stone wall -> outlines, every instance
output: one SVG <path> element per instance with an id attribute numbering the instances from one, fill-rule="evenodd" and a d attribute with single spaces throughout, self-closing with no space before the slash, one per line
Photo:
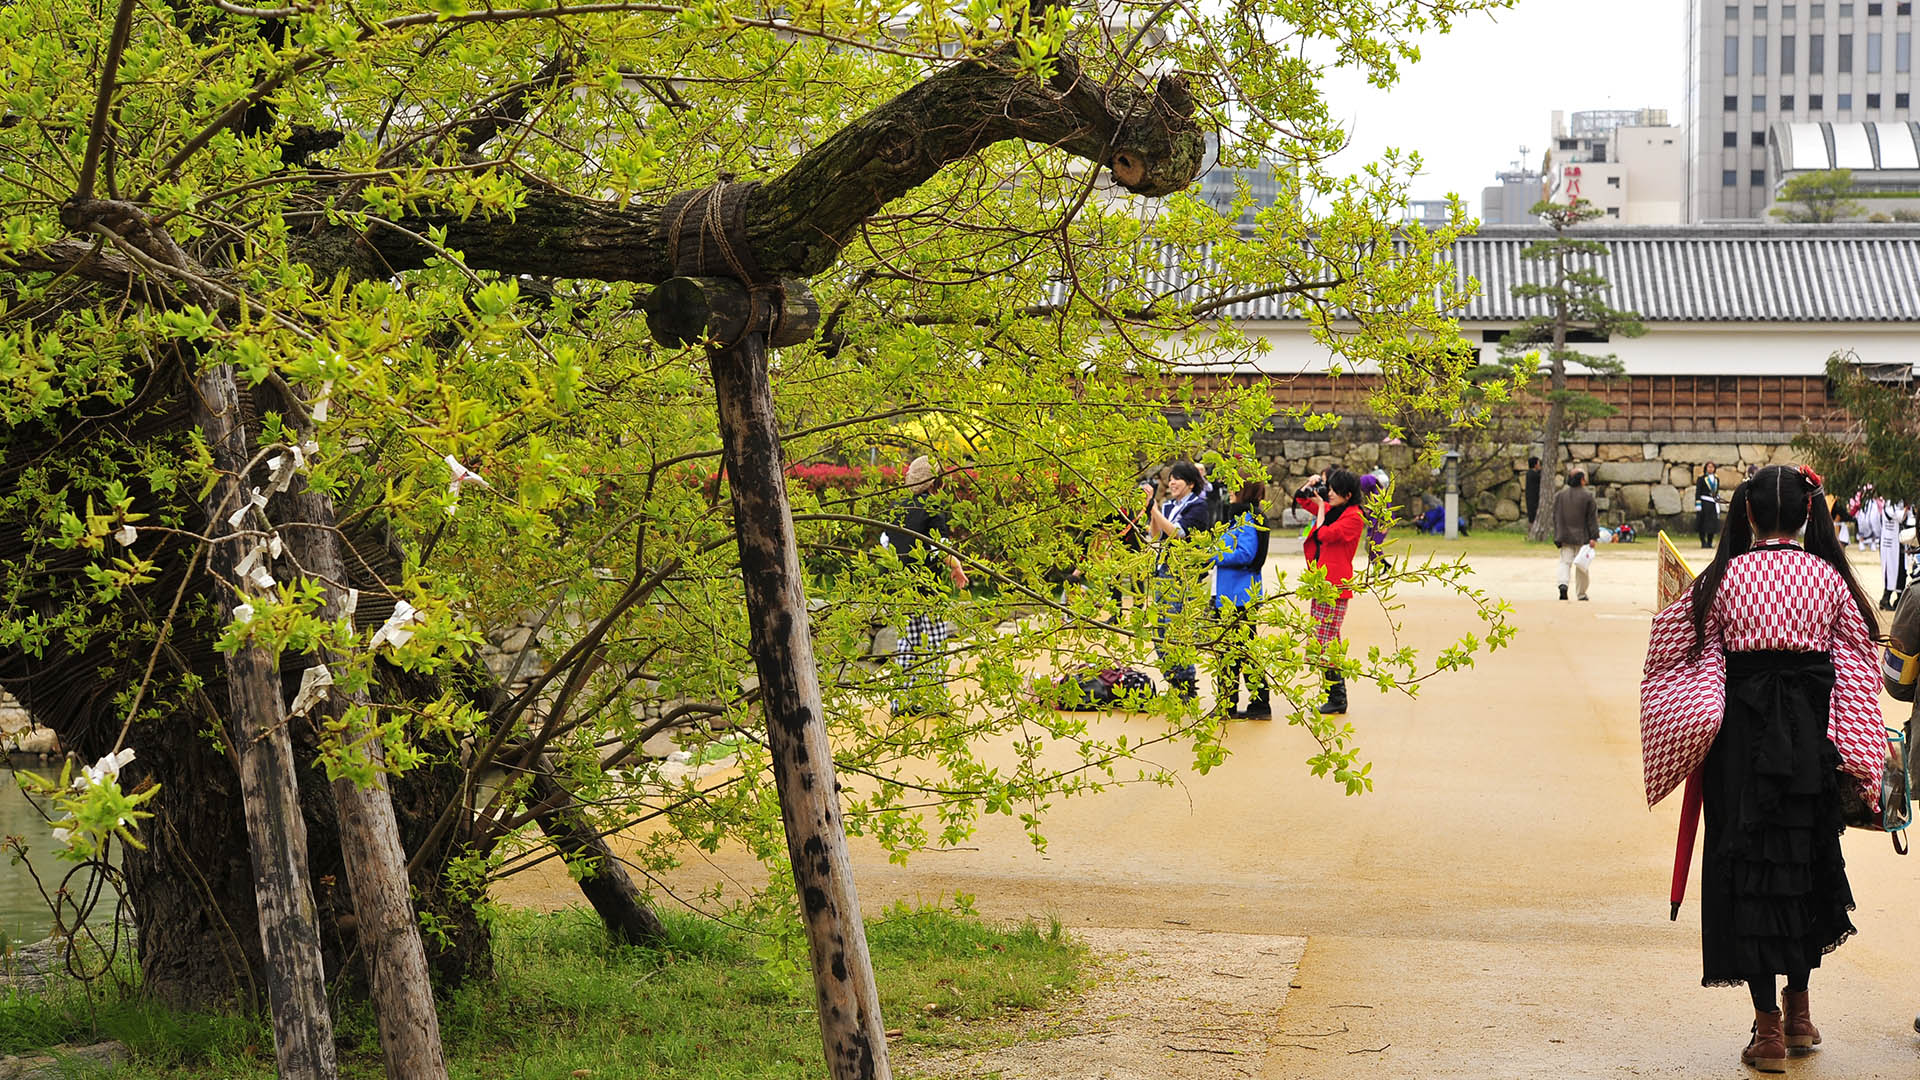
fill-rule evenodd
<path id="1" fill-rule="evenodd" d="M 1576 466 L 1588 469 L 1604 525 L 1631 523 L 1644 533 L 1663 528 L 1673 533 L 1693 530 L 1693 485 L 1701 467 L 1710 460 L 1721 466 L 1722 501 L 1749 466 L 1797 461 L 1789 432 L 1573 432 L 1563 443 L 1561 475 Z M 1256 452 L 1277 486 L 1269 495 L 1276 511 L 1307 477 L 1335 465 L 1363 472 L 1382 465 L 1394 478 L 1398 503 L 1404 516 L 1423 494 L 1444 495 L 1444 483 L 1433 471 L 1416 464 L 1414 451 L 1404 446 L 1383 444 L 1377 428 L 1344 425 L 1331 431 L 1275 430 L 1255 438 Z M 1462 462 L 1461 512 L 1473 528 L 1518 527 L 1522 516 L 1526 459 L 1537 450 L 1524 444 L 1465 451 L 1480 457 Z"/>
<path id="2" fill-rule="evenodd" d="M 34 726 L 25 709 L 4 692 L 0 692 L 0 754 L 13 753 L 51 755 L 59 753 L 58 739 L 50 729 Z"/>

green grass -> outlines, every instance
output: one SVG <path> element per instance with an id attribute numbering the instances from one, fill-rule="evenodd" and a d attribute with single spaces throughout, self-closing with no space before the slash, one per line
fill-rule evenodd
<path id="1" fill-rule="evenodd" d="M 660 950 L 614 946 L 592 913 L 571 910 L 548 915 L 509 911 L 496 929 L 496 979 L 456 991 L 442 1000 L 440 1014 L 452 1077 L 467 1078 L 657 1077 L 690 1080 L 752 1077 L 815 1078 L 824 1070 L 804 953 L 795 965 L 773 960 L 768 940 L 693 915 L 667 916 L 670 944 Z M 1039 1008 L 1078 987 L 1083 951 L 1055 925 L 1006 929 L 940 910 L 896 908 L 867 927 L 887 1025 L 902 1032 L 890 1045 L 929 1049 L 978 1047 L 1009 1039 L 1009 1014 Z M 0 1054 L 29 1052 L 55 1044 L 111 1038 L 127 1043 L 134 1060 L 113 1077 L 266 1080 L 273 1075 L 271 1032 L 258 1018 L 171 1012 L 136 997 L 108 997 L 91 1005 L 70 987 L 40 997 L 0 996 Z M 336 1025 L 344 1077 L 381 1077 L 377 1035 L 366 1007 L 348 1007 Z"/>

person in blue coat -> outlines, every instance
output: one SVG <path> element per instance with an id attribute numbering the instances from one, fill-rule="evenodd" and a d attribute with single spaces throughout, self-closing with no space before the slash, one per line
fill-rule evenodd
<path id="1" fill-rule="evenodd" d="M 1248 670 L 1245 651 L 1255 628 L 1249 609 L 1262 596 L 1262 577 L 1269 546 L 1270 534 L 1264 508 L 1265 484 L 1254 479 L 1242 485 L 1234 500 L 1226 506 L 1223 520 L 1229 524 L 1217 541 L 1213 606 L 1222 623 L 1222 638 L 1227 644 L 1216 698 L 1233 719 L 1270 720 L 1271 710 L 1268 687 L 1258 672 Z M 1248 706 L 1243 710 L 1237 707 L 1243 676 L 1248 692 Z"/>

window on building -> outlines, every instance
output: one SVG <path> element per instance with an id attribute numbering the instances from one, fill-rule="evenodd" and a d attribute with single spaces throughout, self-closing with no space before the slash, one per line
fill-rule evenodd
<path id="1" fill-rule="evenodd" d="M 1901 2 L 1896 4 L 1896 14 L 1905 16 L 1911 14 L 1912 5 L 1911 2 Z"/>
<path id="2" fill-rule="evenodd" d="M 1737 186 L 1737 171 L 1729 169 L 1722 172 L 1722 187 L 1733 187 Z"/>
<path id="3" fill-rule="evenodd" d="M 1838 16 L 1844 18 L 1852 17 L 1854 13 L 1854 5 L 1851 3 L 1842 3 L 1838 5 Z"/>
<path id="4" fill-rule="evenodd" d="M 1605 214 L 1609 217 L 1616 218 L 1620 217 L 1620 207 L 1608 207 Z"/>
<path id="5" fill-rule="evenodd" d="M 1851 93 L 1842 92 L 1837 95 L 1837 107 L 1841 110 L 1850 110 L 1852 103 L 1852 97 Z"/>
<path id="6" fill-rule="evenodd" d="M 1895 94 L 1895 108 L 1903 110 L 1908 109 L 1910 105 L 1910 94 L 1906 92 L 1899 92 Z"/>
<path id="7" fill-rule="evenodd" d="M 1808 97 L 1808 109 L 1816 111 L 1823 109 L 1823 95 L 1819 94 L 1810 94 Z"/>
<path id="8" fill-rule="evenodd" d="M 1867 12 L 1869 16 L 1877 16 L 1882 14 L 1882 4 L 1876 2 L 1867 4 Z"/>
<path id="9" fill-rule="evenodd" d="M 1796 58 L 1796 44 L 1797 40 L 1792 34 L 1782 38 L 1780 45 L 1780 74 L 1785 75 L 1795 74 Z"/>
<path id="10" fill-rule="evenodd" d="M 1879 73 L 1881 69 L 1882 39 L 1883 35 L 1879 33 L 1869 33 L 1867 37 L 1867 63 L 1866 68 L 1868 73 Z"/>
<path id="11" fill-rule="evenodd" d="M 1750 132 L 1750 145 L 1753 147 L 1766 147 L 1766 132 L 1763 130 L 1755 130 Z"/>
<path id="12" fill-rule="evenodd" d="M 1895 55 L 1895 68 L 1897 73 L 1909 73 L 1911 69 L 1911 33 L 1903 31 L 1896 34 Z"/>
<path id="13" fill-rule="evenodd" d="M 1723 132 L 1723 140 L 1722 144 L 1723 148 L 1736 148 L 1738 144 L 1737 133 L 1733 131 Z"/>
<path id="14" fill-rule="evenodd" d="M 1564 151 L 1570 151 L 1578 148 L 1578 140 L 1571 138 L 1562 138 L 1557 140 L 1557 148 Z"/>
<path id="15" fill-rule="evenodd" d="M 1810 5 L 1810 17 L 1815 18 L 1823 18 L 1825 15 L 1825 3 L 1814 3 Z"/>
<path id="16" fill-rule="evenodd" d="M 1736 112 L 1738 108 L 1737 97 L 1733 95 L 1728 95 L 1723 98 L 1723 111 L 1730 112 Z"/>
<path id="17" fill-rule="evenodd" d="M 1784 4 L 1782 7 L 1782 18 L 1786 20 L 1790 20 L 1795 18 L 1797 14 L 1797 5 L 1793 4 Z"/>
<path id="18" fill-rule="evenodd" d="M 1881 95 L 1878 93 L 1868 93 L 1866 96 L 1866 104 L 1869 109 L 1876 109 L 1880 107 L 1881 103 Z"/>
<path id="19" fill-rule="evenodd" d="M 1752 6 L 1753 17 L 1758 20 L 1766 20 L 1768 10 L 1767 5 L 1757 4 Z"/>
<path id="20" fill-rule="evenodd" d="M 1824 34 L 1812 34 L 1809 38 L 1809 74 L 1822 74 L 1824 70 Z"/>
<path id="21" fill-rule="evenodd" d="M 1740 58 L 1739 39 L 1735 36 L 1729 35 L 1724 38 L 1723 47 L 1723 61 L 1724 75 L 1738 75 Z"/>
<path id="22" fill-rule="evenodd" d="M 1751 110 L 1757 113 L 1764 113 L 1766 110 L 1766 100 L 1765 95 L 1752 95 L 1751 102 Z"/>
<path id="23" fill-rule="evenodd" d="M 1853 46 L 1854 34 L 1840 34 L 1838 38 L 1838 58 L 1837 71 L 1841 73 L 1850 73 L 1854 70 L 1853 65 Z"/>
<path id="24" fill-rule="evenodd" d="M 1795 107 L 1795 99 L 1793 95 L 1782 95 L 1780 98 L 1780 109 L 1784 112 L 1792 112 Z"/>
<path id="25" fill-rule="evenodd" d="M 1725 5 L 1724 16 L 1725 20 L 1731 23 L 1738 21 L 1740 8 L 1736 5 Z"/>
<path id="26" fill-rule="evenodd" d="M 1622 179 L 1618 176 L 1610 176 L 1606 178 L 1608 186 L 1619 188 Z"/>
<path id="27" fill-rule="evenodd" d="M 1755 75 L 1767 75 L 1768 63 L 1768 39 L 1763 35 L 1756 35 L 1751 39 L 1752 65 L 1751 73 Z"/>
<path id="28" fill-rule="evenodd" d="M 1766 178 L 1766 174 L 1764 169 L 1755 169 L 1750 171 L 1750 186 L 1757 187 L 1761 187 L 1765 186 Z"/>

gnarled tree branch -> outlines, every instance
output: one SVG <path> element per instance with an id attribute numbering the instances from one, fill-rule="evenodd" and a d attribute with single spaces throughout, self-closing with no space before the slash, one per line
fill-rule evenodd
<path id="1" fill-rule="evenodd" d="M 1141 195 L 1166 195 L 1182 188 L 1198 174 L 1204 151 L 1202 132 L 1191 116 L 1192 101 L 1179 81 L 1165 78 L 1155 90 L 1102 84 L 1083 75 L 1069 57 L 1060 57 L 1058 75 L 1045 83 L 1024 74 L 1002 57 L 959 62 L 902 93 L 831 136 L 757 191 L 746 209 L 746 230 L 760 269 L 769 275 L 807 277 L 831 267 L 862 222 L 948 165 L 1001 141 L 1020 139 L 1053 146 L 1113 170 L 1119 184 Z M 464 218 L 452 210 L 430 211 L 401 223 L 414 232 L 444 228 L 447 246 L 463 252 L 468 266 L 518 274 L 654 282 L 673 276 L 662 231 L 662 202 L 619 207 L 564 193 L 534 191 L 511 220 Z M 306 244 L 301 257 L 318 266 L 366 266 L 370 257 L 384 270 L 417 267 L 432 253 L 407 236 L 377 226 L 363 239 L 322 228 Z"/>

